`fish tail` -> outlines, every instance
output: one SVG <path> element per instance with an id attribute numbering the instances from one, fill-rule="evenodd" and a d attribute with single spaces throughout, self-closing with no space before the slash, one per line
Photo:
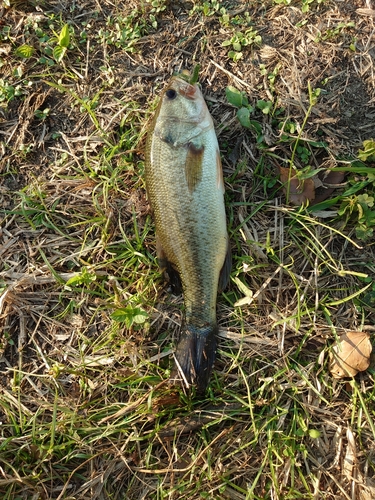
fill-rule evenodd
<path id="1" fill-rule="evenodd" d="M 208 385 L 213 366 L 215 360 L 217 344 L 217 336 L 218 330 L 217 325 L 213 325 L 201 328 L 188 324 L 183 331 L 175 353 L 176 361 L 176 369 L 172 376 L 173 379 L 177 375 L 180 380 L 184 380 L 189 385 L 194 385 L 199 393 L 204 393 Z"/>

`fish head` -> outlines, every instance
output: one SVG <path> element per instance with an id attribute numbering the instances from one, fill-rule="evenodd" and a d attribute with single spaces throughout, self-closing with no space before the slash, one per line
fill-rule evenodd
<path id="1" fill-rule="evenodd" d="M 173 76 L 164 91 L 161 99 L 158 116 L 162 120 L 186 122 L 191 123 L 201 123 L 209 113 L 201 91 L 198 84 L 191 84 L 179 76 Z"/>

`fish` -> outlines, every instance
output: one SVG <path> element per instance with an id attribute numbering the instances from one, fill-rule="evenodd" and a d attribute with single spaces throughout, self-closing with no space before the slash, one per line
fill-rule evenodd
<path id="1" fill-rule="evenodd" d="M 216 355 L 218 331 L 216 308 L 218 289 L 223 290 L 229 281 L 231 266 L 230 244 L 227 229 L 224 199 L 224 185 L 219 146 L 212 119 L 198 83 L 190 83 L 187 77 L 188 73 L 184 72 L 172 77 L 164 89 L 147 135 L 145 158 L 145 179 L 147 194 L 155 224 L 156 244 L 159 266 L 171 283 L 173 291 L 182 289 L 184 300 L 184 318 L 175 353 L 175 368 L 172 372 L 171 379 L 178 379 L 188 387 L 195 386 L 199 393 L 204 393 L 209 383 Z"/>

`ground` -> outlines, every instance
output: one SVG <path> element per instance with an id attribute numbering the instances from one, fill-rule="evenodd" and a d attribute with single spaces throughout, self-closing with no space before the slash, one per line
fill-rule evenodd
<path id="1" fill-rule="evenodd" d="M 0 492 L 4 499 L 285 499 L 368 499 L 375 498 L 375 455 L 374 362 L 354 378 L 334 379 L 328 367 L 332 345 L 343 332 L 373 332 L 375 315 L 373 212 L 375 156 L 363 157 L 364 142 L 375 139 L 374 35 L 375 6 L 372 1 L 294 0 L 169 2 L 165 1 L 2 1 L 0 5 L 0 293 Z M 173 295 L 157 268 L 154 228 L 143 179 L 145 137 L 160 94 L 173 72 L 192 68 L 200 64 L 199 79 L 218 134 L 225 180 L 227 217 L 233 257 L 231 283 L 218 299 L 219 351 L 207 396 L 200 397 L 167 384 L 183 316 L 183 297 Z M 247 127 L 235 115 L 241 106 L 248 118 Z M 243 100 L 236 108 L 227 87 Z"/>

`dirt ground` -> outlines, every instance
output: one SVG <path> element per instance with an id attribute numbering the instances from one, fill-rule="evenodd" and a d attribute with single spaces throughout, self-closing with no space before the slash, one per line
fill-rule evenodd
<path id="1" fill-rule="evenodd" d="M 312 167 L 332 168 L 356 158 L 364 141 L 375 137 L 375 5 L 373 1 L 312 0 L 306 12 L 301 8 L 308 2 L 267 0 L 218 2 L 232 21 L 227 24 L 215 2 L 61 1 L 18 1 L 0 4 L 0 207 L 2 220 L 0 251 L 0 353 L 1 419 L 4 424 L 0 446 L 10 443 L 3 463 L 0 457 L 0 489 L 7 498 L 89 499 L 309 498 L 370 500 L 375 494 L 372 419 L 353 422 L 357 401 L 349 383 L 339 386 L 324 375 L 316 358 L 332 335 L 332 322 L 339 332 L 374 326 L 374 304 L 360 311 L 354 301 L 339 302 L 363 286 L 356 275 L 375 277 L 373 242 L 357 242 L 351 227 L 341 236 L 342 221 L 323 218 L 301 230 L 280 189 L 276 190 L 280 165 L 289 165 L 294 141 L 281 139 L 281 123 L 291 122 L 306 145 Z M 173 396 L 146 399 L 167 368 L 164 350 L 168 354 L 181 326 L 182 297 L 174 297 L 155 270 L 155 242 L 143 178 L 145 135 L 159 94 L 173 73 L 200 63 L 199 79 L 216 127 L 224 170 L 228 218 L 234 258 L 233 282 L 218 303 L 221 344 L 215 370 L 233 393 L 217 392 L 201 407 Z M 252 410 L 262 422 L 275 420 L 276 435 L 283 430 L 297 403 L 322 434 L 316 441 L 306 435 L 295 459 L 288 456 L 275 472 L 266 460 L 267 436 L 265 423 L 258 440 L 254 439 Z M 150 322 L 145 330 L 113 326 L 112 311 L 134 298 L 149 311 Z M 245 129 L 236 118 L 236 110 L 226 99 L 225 87 L 232 86 L 246 93 L 260 130 Z M 58 65 L 46 51 L 52 31 L 58 32 L 66 22 L 74 31 L 70 47 Z M 233 62 L 224 43 L 236 32 L 252 28 L 262 40 L 242 48 L 242 58 Z M 46 429 L 57 417 L 59 438 L 58 469 L 50 455 L 41 456 L 51 435 Z M 258 299 L 235 314 L 233 305 L 242 295 L 236 284 L 239 277 Z M 251 412 L 245 404 L 249 385 L 266 388 L 256 394 Z M 16 431 L 9 408 L 24 415 L 24 432 Z M 23 59 L 13 54 L 23 43 L 34 47 L 34 55 Z M 371 372 L 358 382 L 367 395 L 374 389 Z M 319 240 L 324 257 L 313 259 L 309 246 Z M 74 407 L 80 424 L 65 423 L 64 416 Z M 309 114 L 309 87 L 321 92 Z M 115 417 L 122 407 L 131 418 L 120 425 Z M 345 189 L 345 178 L 333 183 L 333 196 Z M 306 315 L 299 325 L 296 311 L 306 299 Z M 313 308 L 326 294 L 331 298 L 326 309 Z M 265 114 L 257 102 L 270 102 L 273 112 Z M 82 453 L 68 451 L 66 435 Z M 306 167 L 302 156 L 295 156 L 296 169 Z M 39 440 L 33 434 L 39 425 L 46 436 Z M 129 258 L 122 248 L 131 243 L 133 251 Z M 350 447 L 356 424 L 356 452 Z M 69 287 L 68 282 L 79 275 L 80 283 Z M 347 470 L 352 454 L 356 468 Z M 106 434 L 107 417 L 114 427 Z M 208 5 L 209 15 L 198 8 Z M 86 353 L 92 363 L 87 369 Z"/>

